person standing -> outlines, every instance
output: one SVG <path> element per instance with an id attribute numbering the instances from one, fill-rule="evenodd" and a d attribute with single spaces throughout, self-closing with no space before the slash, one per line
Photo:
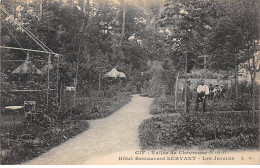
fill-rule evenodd
<path id="1" fill-rule="evenodd" d="M 219 99 L 220 99 L 221 95 L 221 89 L 219 85 L 216 85 L 213 91 L 214 93 L 214 100 Z"/>
<path id="2" fill-rule="evenodd" d="M 209 87 L 209 99 L 212 100 L 213 100 L 214 94 L 213 89 L 214 91 L 214 88 L 212 84 L 210 84 Z"/>
<path id="3" fill-rule="evenodd" d="M 221 93 L 221 98 L 223 98 L 224 100 L 225 96 L 226 90 L 224 86 L 222 85 L 220 85 Z"/>
<path id="4" fill-rule="evenodd" d="M 196 92 L 197 90 L 197 95 L 196 102 L 195 111 L 199 110 L 198 109 L 199 103 L 201 103 L 202 101 L 203 105 L 203 112 L 207 111 L 206 110 L 206 96 L 209 95 L 209 88 L 206 84 L 205 86 L 205 81 L 203 80 L 201 80 L 201 84 L 198 86 Z"/>
<path id="5" fill-rule="evenodd" d="M 138 81 L 136 85 L 137 93 L 138 94 L 142 93 L 141 92 L 141 83 Z"/>
<path id="6" fill-rule="evenodd" d="M 185 97 L 184 99 L 185 93 L 185 89 L 186 91 L 186 106 L 187 112 L 188 114 L 190 110 L 190 106 L 192 98 L 192 93 L 190 88 L 191 82 L 189 81 L 187 81 L 185 87 L 184 85 L 183 93 L 183 97 L 185 102 Z"/>

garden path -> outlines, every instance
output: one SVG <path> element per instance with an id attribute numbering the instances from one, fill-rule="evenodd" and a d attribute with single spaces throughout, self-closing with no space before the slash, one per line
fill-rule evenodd
<path id="1" fill-rule="evenodd" d="M 84 132 L 58 146 L 43 154 L 37 158 L 31 161 L 24 163 L 25 164 L 51 165 L 82 164 L 100 164 L 119 163 L 118 158 L 126 153 L 131 153 L 140 150 L 139 147 L 138 128 L 142 121 L 150 117 L 149 111 L 153 98 L 142 97 L 138 95 L 133 95 L 132 101 L 108 117 L 101 119 L 89 121 L 90 125 L 90 128 Z"/>

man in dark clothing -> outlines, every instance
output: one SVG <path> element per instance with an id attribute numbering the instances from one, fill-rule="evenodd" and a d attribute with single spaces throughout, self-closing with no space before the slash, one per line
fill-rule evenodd
<path id="1" fill-rule="evenodd" d="M 226 90 L 224 86 L 222 85 L 220 85 L 221 91 L 221 98 L 223 98 L 224 100 L 225 96 Z"/>
<path id="2" fill-rule="evenodd" d="M 137 93 L 138 94 L 142 93 L 141 92 L 141 83 L 139 82 L 138 81 L 136 85 Z"/>
<path id="3" fill-rule="evenodd" d="M 213 91 L 214 93 L 214 100 L 222 98 L 221 97 L 221 89 L 219 85 L 216 85 Z"/>
<path id="4" fill-rule="evenodd" d="M 183 97 L 185 102 L 185 96 L 184 98 L 185 94 L 185 89 L 186 91 L 186 106 L 187 112 L 188 114 L 190 110 L 190 106 L 192 98 L 192 93 L 190 87 L 191 84 L 190 81 L 187 81 L 186 85 L 184 86 L 183 93 Z"/>
<path id="5" fill-rule="evenodd" d="M 198 110 L 199 104 L 203 103 L 202 104 L 203 108 L 203 112 L 207 111 L 206 110 L 206 96 L 209 95 L 209 88 L 206 84 L 205 86 L 205 81 L 203 80 L 201 80 L 201 84 L 197 87 L 197 95 L 195 109 L 196 113 Z"/>
<path id="6" fill-rule="evenodd" d="M 212 100 L 213 100 L 214 94 L 213 89 L 214 91 L 214 88 L 212 84 L 210 84 L 209 87 L 209 99 Z"/>

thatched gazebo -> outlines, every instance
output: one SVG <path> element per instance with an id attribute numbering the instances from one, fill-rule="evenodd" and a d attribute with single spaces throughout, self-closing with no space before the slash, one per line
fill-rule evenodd
<path id="1" fill-rule="evenodd" d="M 35 66 L 29 59 L 29 57 L 27 57 L 24 63 L 17 68 L 13 71 L 10 73 L 15 74 L 34 74 L 41 75 L 42 73 L 42 71 L 41 71 L 37 68 Z"/>
<path id="2" fill-rule="evenodd" d="M 105 74 L 105 77 L 118 78 L 118 77 L 121 78 L 126 78 L 126 75 L 122 72 L 117 71 L 116 68 L 113 68 L 112 70 Z"/>
<path id="3" fill-rule="evenodd" d="M 42 77 L 43 72 L 37 68 L 36 67 L 30 60 L 28 56 L 27 56 L 26 60 L 18 67 L 14 70 L 11 73 L 16 82 L 20 82 L 16 84 L 20 85 L 17 87 L 20 88 L 30 88 L 35 86 L 35 84 L 39 84 L 41 80 L 41 75 Z"/>

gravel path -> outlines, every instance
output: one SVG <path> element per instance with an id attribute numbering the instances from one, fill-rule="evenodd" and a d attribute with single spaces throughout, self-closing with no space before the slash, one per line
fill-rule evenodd
<path id="1" fill-rule="evenodd" d="M 104 164 L 105 161 L 106 164 L 111 163 L 118 162 L 118 158 L 121 154 L 126 152 L 140 150 L 139 147 L 138 128 L 142 121 L 150 117 L 149 113 L 149 109 L 151 104 L 153 100 L 152 98 L 141 97 L 137 95 L 133 95 L 132 101 L 120 109 L 110 116 L 103 119 L 89 121 L 90 123 L 90 128 L 86 131 L 80 134 L 57 147 L 54 148 L 35 159 L 23 164 L 35 164 L 42 165 L 53 164 L 57 165 L 76 164 Z"/>

